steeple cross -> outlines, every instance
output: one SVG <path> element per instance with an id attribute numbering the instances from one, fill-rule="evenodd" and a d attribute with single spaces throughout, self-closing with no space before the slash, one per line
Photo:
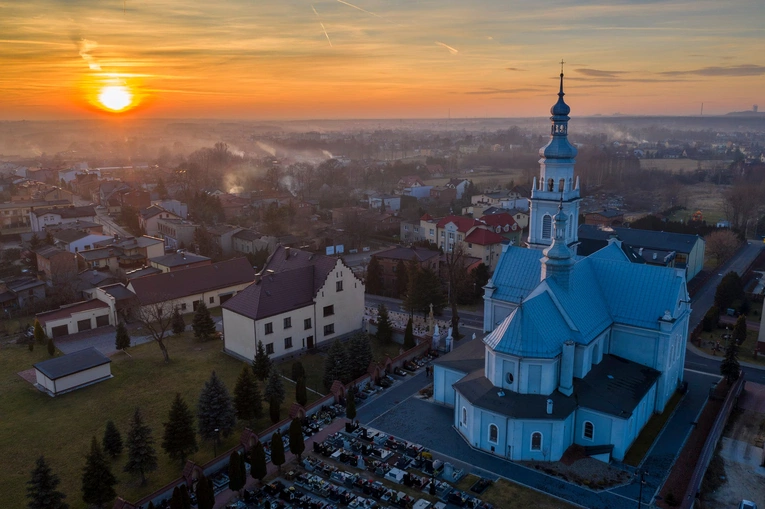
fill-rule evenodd
<path id="1" fill-rule="evenodd" d="M 563 67 L 564 63 L 565 63 L 563 59 L 562 58 L 560 62 L 561 66 L 561 74 L 563 74 Z"/>

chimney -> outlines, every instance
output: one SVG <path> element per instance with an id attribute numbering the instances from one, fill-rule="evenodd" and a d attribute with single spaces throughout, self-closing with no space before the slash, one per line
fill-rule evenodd
<path id="1" fill-rule="evenodd" d="M 551 399 L 547 399 L 546 408 L 546 412 L 549 416 L 550 415 L 553 413 L 553 400 Z"/>
<path id="2" fill-rule="evenodd" d="M 558 391 L 569 397 L 573 392 L 573 378 L 575 354 L 575 345 L 574 341 L 569 339 L 570 340 L 565 341 L 562 347 L 561 364 Z"/>

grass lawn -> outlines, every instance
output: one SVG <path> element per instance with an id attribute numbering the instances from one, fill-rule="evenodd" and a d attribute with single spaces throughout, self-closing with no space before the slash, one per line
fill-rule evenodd
<path id="1" fill-rule="evenodd" d="M 470 487 L 479 479 L 477 475 L 469 474 L 456 484 L 456 488 L 469 493 L 498 508 L 509 507 L 532 507 L 536 509 L 572 509 L 576 507 L 563 501 L 518 484 L 500 478 L 495 482 L 480 495 L 469 492 Z"/>
<path id="2" fill-rule="evenodd" d="M 0 336 L 5 335 L 12 335 L 22 331 L 23 328 L 26 324 L 31 326 L 34 324 L 35 316 L 33 315 L 20 316 L 11 318 L 8 318 L 6 314 L 3 314 L 0 320 Z"/>
<path id="3" fill-rule="evenodd" d="M 723 329 L 718 328 L 710 332 L 702 332 L 700 339 L 700 347 L 706 354 L 715 355 L 719 357 L 724 357 L 725 351 L 725 341 L 720 337 L 727 332 Z M 743 361 L 765 365 L 765 356 L 761 355 L 755 356 L 755 350 L 757 343 L 758 331 L 753 330 L 749 330 L 745 341 L 738 347 L 738 357 L 739 361 Z M 711 345 L 718 340 L 722 346 L 723 350 L 719 352 L 713 352 Z"/>
<path id="4" fill-rule="evenodd" d="M 26 346 L 12 345 L 0 346 L 0 446 L 5 462 L 0 480 L 0 508 L 25 507 L 25 486 L 37 456 L 44 454 L 54 470 L 61 478 L 60 489 L 67 494 L 67 502 L 72 509 L 85 508 L 80 492 L 81 472 L 92 435 L 101 440 L 106 421 L 112 418 L 125 439 L 129 420 L 135 408 L 140 407 L 147 422 L 153 430 L 159 459 L 158 470 L 148 475 L 147 486 L 139 486 L 140 480 L 121 471 L 127 459 L 125 452 L 113 461 L 112 468 L 119 481 L 116 488 L 118 495 L 133 501 L 155 490 L 181 474 L 181 465 L 170 461 L 161 449 L 162 426 L 175 393 L 179 391 L 194 410 L 203 384 L 215 369 L 232 394 L 235 381 L 244 364 L 221 352 L 221 343 L 217 341 L 202 343 L 195 340 L 191 332 L 167 340 L 171 363 L 164 364 L 159 348 L 152 343 L 130 348 L 130 357 L 119 352 L 112 359 L 113 379 L 54 398 L 45 395 L 18 376 L 17 372 L 27 369 L 34 363 L 48 358 L 46 348 L 38 346 L 30 353 Z M 191 459 L 201 464 L 213 458 L 213 445 L 205 442 Z M 243 426 L 239 423 L 232 435 L 223 439 L 218 451 L 226 450 L 236 444 Z M 285 382 L 286 399 L 280 414 L 285 418 L 294 399 L 294 385 Z M 258 431 L 270 426 L 265 402 L 264 416 L 256 424 L 253 430 Z M 309 402 L 318 396 L 309 393 Z"/>
<path id="5" fill-rule="evenodd" d="M 653 415 L 627 452 L 624 459 L 624 463 L 636 467 L 642 462 L 645 456 L 665 425 L 667 421 L 683 397 L 679 392 L 675 392 L 666 405 L 664 412 Z"/>

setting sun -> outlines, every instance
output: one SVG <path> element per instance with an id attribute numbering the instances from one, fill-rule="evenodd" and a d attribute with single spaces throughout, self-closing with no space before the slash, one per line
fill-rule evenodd
<path id="1" fill-rule="evenodd" d="M 102 88 L 98 98 L 102 106 L 111 111 L 122 111 L 132 104 L 133 97 L 128 88 L 122 85 L 111 85 Z"/>

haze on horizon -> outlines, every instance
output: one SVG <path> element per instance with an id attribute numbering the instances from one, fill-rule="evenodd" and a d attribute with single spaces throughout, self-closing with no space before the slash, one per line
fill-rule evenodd
<path id="1" fill-rule="evenodd" d="M 105 116 L 98 98 L 105 87 L 123 87 L 132 94 L 132 105 L 119 116 L 146 118 L 288 119 L 397 118 L 490 117 L 540 117 L 555 100 L 559 59 L 565 59 L 567 100 L 576 116 L 618 113 L 632 115 L 695 115 L 703 102 L 705 115 L 749 109 L 760 101 L 765 70 L 765 4 L 761 0 L 719 1 L 623 0 L 619 2 L 569 1 L 476 0 L 472 2 L 384 0 L 249 1 L 131 0 L 52 0 L 0 1 L 0 120 L 82 118 Z"/>

